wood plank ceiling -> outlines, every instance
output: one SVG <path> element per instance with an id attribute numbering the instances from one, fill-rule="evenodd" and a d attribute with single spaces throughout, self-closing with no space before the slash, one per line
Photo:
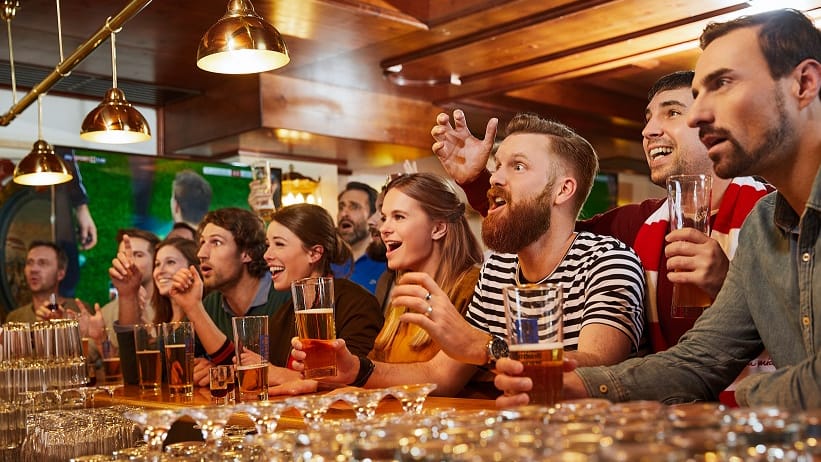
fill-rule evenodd
<path id="1" fill-rule="evenodd" d="M 130 101 L 158 107 L 161 115 L 168 111 L 168 124 L 159 128 L 162 155 L 228 156 L 239 150 L 328 160 L 347 170 L 374 165 L 373 146 L 388 144 L 402 158 L 429 154 L 431 115 L 441 109 L 466 108 L 475 132 L 481 133 L 484 122 L 493 114 L 506 118 L 519 111 L 533 111 L 564 121 L 594 141 L 603 156 L 642 162 L 639 141 L 647 88 L 660 76 L 676 70 L 692 68 L 698 55 L 697 38 L 708 21 L 722 21 L 751 11 L 751 1 L 717 0 L 253 0 L 256 10 L 285 36 L 293 60 L 287 67 L 257 77 L 214 75 L 196 68 L 194 60 L 200 36 L 225 12 L 227 0 L 154 0 L 117 35 L 118 80 Z M 20 0 L 21 8 L 11 23 L 19 86 L 30 86 L 59 62 L 56 11 L 54 0 Z M 126 4 L 127 0 L 61 0 L 63 38 L 67 55 Z M 51 92 L 98 99 L 110 85 L 111 64 L 108 45 L 104 44 L 81 64 Z M 232 110 L 227 103 L 213 105 L 215 96 L 232 88 L 246 88 L 254 120 L 210 137 L 196 133 L 198 125 L 216 133 Z M 342 113 L 307 124 L 297 105 L 333 102 Z M 816 19 L 821 13 L 821 0 L 778 3 L 802 9 Z M 292 138 L 286 142 L 276 129 L 304 130 L 314 136 L 302 146 Z M 9 85 L 8 54 L 0 52 L 0 85 Z M 323 96 L 329 90 L 354 102 L 349 106 Z M 187 124 L 174 123 L 176 113 L 192 120 Z M 408 126 L 396 127 L 397 109 Z M 373 124 L 373 130 L 357 130 L 357 125 Z M 180 127 L 192 132 L 177 137 Z M 356 121 L 349 128 L 341 120 Z M 290 88 L 277 93 L 270 88 Z M 344 126 L 344 134 L 332 126 Z"/>

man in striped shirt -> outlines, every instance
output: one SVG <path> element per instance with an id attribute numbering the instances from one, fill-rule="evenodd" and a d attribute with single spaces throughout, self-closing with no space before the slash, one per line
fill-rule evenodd
<path id="1" fill-rule="evenodd" d="M 509 135 L 502 143 L 496 157 L 496 169 L 490 179 L 490 210 L 482 225 L 482 237 L 488 247 L 495 251 L 484 265 L 470 307 L 467 321 L 456 311 L 446 295 L 427 274 L 409 273 L 402 276 L 392 293 L 392 304 L 409 308 L 400 320 L 419 324 L 443 349 L 432 360 L 422 363 L 400 364 L 376 363 L 351 355 L 340 340 L 336 341 L 338 375 L 330 380 L 357 386 L 378 387 L 404 383 L 435 382 L 440 395 L 458 395 L 481 366 L 491 366 L 499 351 L 494 348 L 505 335 L 504 314 L 501 291 L 506 285 L 544 282 L 561 283 L 564 294 L 564 344 L 567 355 L 581 364 L 596 365 L 616 364 L 635 353 L 643 328 L 644 281 L 638 256 L 628 247 L 614 238 L 573 231 L 579 212 L 590 191 L 598 166 L 596 154 L 589 143 L 566 126 L 531 114 L 519 114 L 508 125 Z M 468 387 L 467 394 L 491 387 Z M 294 351 L 295 358 L 302 361 L 305 352 Z M 296 350 L 302 349 L 296 338 L 292 343 Z"/>

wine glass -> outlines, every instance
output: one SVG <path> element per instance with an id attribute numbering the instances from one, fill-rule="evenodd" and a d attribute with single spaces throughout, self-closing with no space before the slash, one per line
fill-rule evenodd
<path id="1" fill-rule="evenodd" d="M 252 418 L 258 435 L 269 435 L 274 433 L 277 427 L 281 414 L 292 405 L 285 401 L 261 401 L 259 402 L 252 402 L 239 404 L 235 406 L 236 410 L 247 413 Z"/>
<path id="2" fill-rule="evenodd" d="M 321 426 L 324 416 L 332 404 L 341 398 L 337 395 L 314 395 L 312 396 L 306 396 L 290 398 L 285 400 L 288 405 L 297 409 L 301 414 L 306 425 L 310 430 L 318 430 Z"/>
<path id="3" fill-rule="evenodd" d="M 163 451 L 163 444 L 173 423 L 182 415 L 180 411 L 162 409 L 158 410 L 127 411 L 123 415 L 124 417 L 135 422 L 143 428 L 144 437 L 151 455 L 151 459 L 157 461 L 161 459 Z"/>
<path id="4" fill-rule="evenodd" d="M 390 394 L 399 400 L 402 406 L 403 411 L 408 415 L 417 415 L 421 414 L 425 400 L 430 393 L 437 388 L 436 384 L 430 383 L 424 384 L 401 385 L 388 388 Z"/>
<path id="5" fill-rule="evenodd" d="M 199 426 L 209 451 L 215 453 L 219 452 L 223 442 L 222 437 L 223 437 L 228 420 L 235 411 L 235 407 L 225 406 L 202 406 L 198 407 L 188 408 L 182 411 L 187 415 L 195 420 Z"/>
<path id="6" fill-rule="evenodd" d="M 105 391 L 110 399 L 113 398 L 116 391 L 117 390 L 125 386 L 121 383 L 114 383 L 110 384 L 98 384 L 96 389 Z"/>
<path id="7" fill-rule="evenodd" d="M 383 388 L 382 389 L 362 390 L 356 390 L 344 392 L 337 395 L 339 399 L 348 403 L 355 412 L 357 420 L 362 421 L 366 421 L 372 419 L 375 415 L 377 408 L 383 398 L 390 394 L 389 389 Z"/>

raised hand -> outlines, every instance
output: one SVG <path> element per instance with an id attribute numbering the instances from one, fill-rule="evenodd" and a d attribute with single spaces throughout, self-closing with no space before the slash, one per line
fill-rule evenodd
<path id="1" fill-rule="evenodd" d="M 109 269 L 109 275 L 114 286 L 118 291 L 119 297 L 137 297 L 139 291 L 142 275 L 134 259 L 130 238 L 127 234 L 122 237 L 123 250 L 118 252 L 116 257 L 112 261 L 112 265 Z"/>
<path id="2" fill-rule="evenodd" d="M 436 124 L 431 130 L 431 134 L 435 141 L 432 146 L 432 150 L 448 174 L 460 185 L 474 180 L 485 170 L 493 145 L 498 125 L 498 118 L 492 118 L 488 121 L 484 138 L 480 140 L 472 135 L 467 126 L 464 112 L 458 109 L 453 112 L 453 127 L 450 123 L 450 117 L 445 113 L 440 113 L 436 119 Z"/>

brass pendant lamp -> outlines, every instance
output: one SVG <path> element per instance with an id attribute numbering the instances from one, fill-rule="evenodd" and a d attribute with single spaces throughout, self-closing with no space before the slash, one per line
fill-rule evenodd
<path id="1" fill-rule="evenodd" d="M 42 130 L 42 95 L 38 95 L 38 139 L 34 144 L 32 150 L 16 165 L 13 175 L 13 181 L 19 184 L 33 186 L 53 185 L 67 182 L 74 178 L 63 161 L 58 157 L 50 144 L 43 139 Z"/>
<path id="2" fill-rule="evenodd" d="M 227 74 L 247 74 L 264 72 L 285 66 L 290 60 L 286 44 L 280 33 L 255 12 L 250 0 L 230 0 L 225 15 L 205 33 L 200 42 L 197 53 L 197 66 L 205 71 Z"/>
<path id="3" fill-rule="evenodd" d="M 151 138 L 149 125 L 144 117 L 132 104 L 127 101 L 123 92 L 117 86 L 115 31 L 112 31 L 110 37 L 111 42 L 112 64 L 113 87 L 107 91 L 103 101 L 86 116 L 82 124 L 80 137 L 85 140 L 96 142 L 112 144 L 121 144 L 143 142 Z"/>

